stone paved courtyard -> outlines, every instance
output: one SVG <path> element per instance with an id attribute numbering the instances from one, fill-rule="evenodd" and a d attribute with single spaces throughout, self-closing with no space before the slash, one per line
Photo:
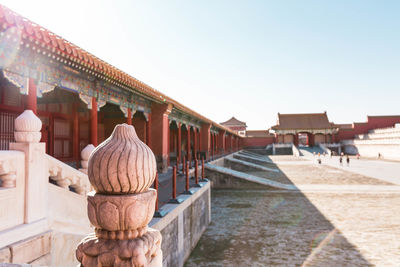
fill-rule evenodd
<path id="1" fill-rule="evenodd" d="M 318 166 L 311 164 L 299 164 L 291 158 L 292 166 L 285 159 L 280 167 L 288 180 L 298 185 L 313 181 L 323 187 L 323 183 L 338 185 L 321 192 L 310 190 L 295 192 L 256 190 L 212 190 L 212 222 L 188 260 L 185 266 L 400 266 L 400 214 L 398 210 L 400 203 L 400 191 L 397 186 L 375 179 L 330 166 Z M 358 189 L 356 184 L 373 186 L 374 190 L 368 191 Z M 351 190 L 340 190 L 347 184 L 352 184 Z M 383 189 L 389 186 L 393 188 L 392 192 Z"/>

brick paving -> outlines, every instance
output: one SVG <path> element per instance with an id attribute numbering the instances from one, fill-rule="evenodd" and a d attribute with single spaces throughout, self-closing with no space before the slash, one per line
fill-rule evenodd
<path id="1" fill-rule="evenodd" d="M 212 190 L 212 222 L 188 260 L 185 266 L 400 266 L 400 214 L 398 210 L 400 203 L 400 191 L 398 186 L 391 186 L 382 181 L 328 166 L 302 165 L 289 166 L 277 164 L 282 169 L 287 179 L 302 188 L 304 183 L 313 181 L 323 188 L 323 181 L 327 184 L 326 190 L 319 192 L 314 191 L 294 192 L 259 190 Z M 349 183 L 354 190 L 342 190 Z M 373 188 L 374 190 L 357 190 L 358 183 L 360 188 Z M 382 189 L 394 188 L 391 191 Z"/>

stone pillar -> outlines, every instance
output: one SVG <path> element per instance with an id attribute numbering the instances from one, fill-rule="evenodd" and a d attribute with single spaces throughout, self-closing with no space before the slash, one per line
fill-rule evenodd
<path id="1" fill-rule="evenodd" d="M 91 121 L 90 119 L 91 126 L 90 130 L 91 134 L 90 139 L 90 143 L 94 145 L 96 147 L 98 143 L 98 131 L 97 127 L 98 123 L 97 104 L 97 102 L 96 98 L 92 97 L 92 106 L 90 114 L 91 116 Z"/>
<path id="2" fill-rule="evenodd" d="M 95 148 L 93 144 L 88 144 L 81 152 L 81 167 L 79 170 L 86 174 L 88 174 L 88 161 L 91 154 Z"/>
<path id="3" fill-rule="evenodd" d="M 28 89 L 27 106 L 26 104 L 27 110 L 31 110 L 34 114 L 37 114 L 37 90 L 35 82 L 33 78 L 29 78 Z"/>
<path id="4" fill-rule="evenodd" d="M 17 150 L 25 153 L 25 208 L 24 223 L 30 223 L 47 217 L 48 203 L 48 177 L 47 161 L 45 157 L 45 143 L 40 143 L 42 123 L 40 119 L 30 110 L 25 110 L 22 114 L 15 119 L 15 137 L 16 143 L 10 143 L 10 150 Z"/>
<path id="5" fill-rule="evenodd" d="M 156 157 L 158 169 L 159 172 L 163 173 L 167 172 L 168 166 L 168 139 L 169 121 L 168 116 L 172 110 L 172 106 L 165 104 L 161 104 L 153 103 L 152 107 L 151 128 L 151 147 Z"/>
<path id="6" fill-rule="evenodd" d="M 137 137 L 134 127 L 126 124 L 116 126 L 111 136 L 95 149 L 89 158 L 88 177 L 96 192 L 97 193 L 88 196 L 88 216 L 91 223 L 95 228 L 95 233 L 89 235 L 81 241 L 76 251 L 76 257 L 83 267 L 105 266 L 139 266 L 162 267 L 161 234 L 158 230 L 148 228 L 148 224 L 152 218 L 155 210 L 155 203 L 158 193 L 153 189 L 149 189 L 156 176 L 156 161 L 153 152 Z"/>
<path id="7" fill-rule="evenodd" d="M 210 133 L 211 125 L 207 123 L 203 123 L 201 126 L 200 135 L 201 133 L 201 149 L 204 153 L 205 152 L 206 159 L 210 158 L 209 157 L 210 151 Z"/>

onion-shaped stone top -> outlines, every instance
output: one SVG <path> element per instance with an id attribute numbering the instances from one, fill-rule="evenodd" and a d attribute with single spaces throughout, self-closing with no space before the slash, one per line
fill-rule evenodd
<path id="1" fill-rule="evenodd" d="M 150 148 L 139 139 L 133 126 L 125 124 L 120 124 L 115 127 L 113 132 L 110 137 L 98 146 L 91 154 L 89 159 L 88 176 L 90 181 L 97 193 L 104 194 L 125 194 L 138 193 L 146 191 L 154 181 L 156 173 L 156 164 L 155 157 Z"/>
<path id="2" fill-rule="evenodd" d="M 81 152 L 81 156 L 82 160 L 87 161 L 88 161 L 89 158 L 91 154 L 95 149 L 94 145 L 92 144 L 88 144 Z"/>
<path id="3" fill-rule="evenodd" d="M 33 110 L 26 110 L 18 116 L 15 120 L 15 130 L 18 132 L 40 132 L 42 127 L 42 123 L 40 119 L 31 111 Z"/>

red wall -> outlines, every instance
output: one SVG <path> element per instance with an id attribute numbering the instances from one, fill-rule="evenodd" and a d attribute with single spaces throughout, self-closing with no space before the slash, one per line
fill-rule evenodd
<path id="1" fill-rule="evenodd" d="M 395 123 L 400 123 L 400 116 L 368 116 L 367 118 L 367 122 L 359 123 L 353 123 L 353 128 L 351 129 L 339 129 L 338 136 L 339 141 L 347 139 L 354 139 L 354 136 L 358 134 L 364 134 L 369 132 L 367 131 L 378 128 L 393 127 Z"/>
<path id="2" fill-rule="evenodd" d="M 243 141 L 243 147 L 265 147 L 269 144 L 270 144 L 274 143 L 275 137 L 273 136 L 269 137 L 246 137 L 242 139 Z"/>

